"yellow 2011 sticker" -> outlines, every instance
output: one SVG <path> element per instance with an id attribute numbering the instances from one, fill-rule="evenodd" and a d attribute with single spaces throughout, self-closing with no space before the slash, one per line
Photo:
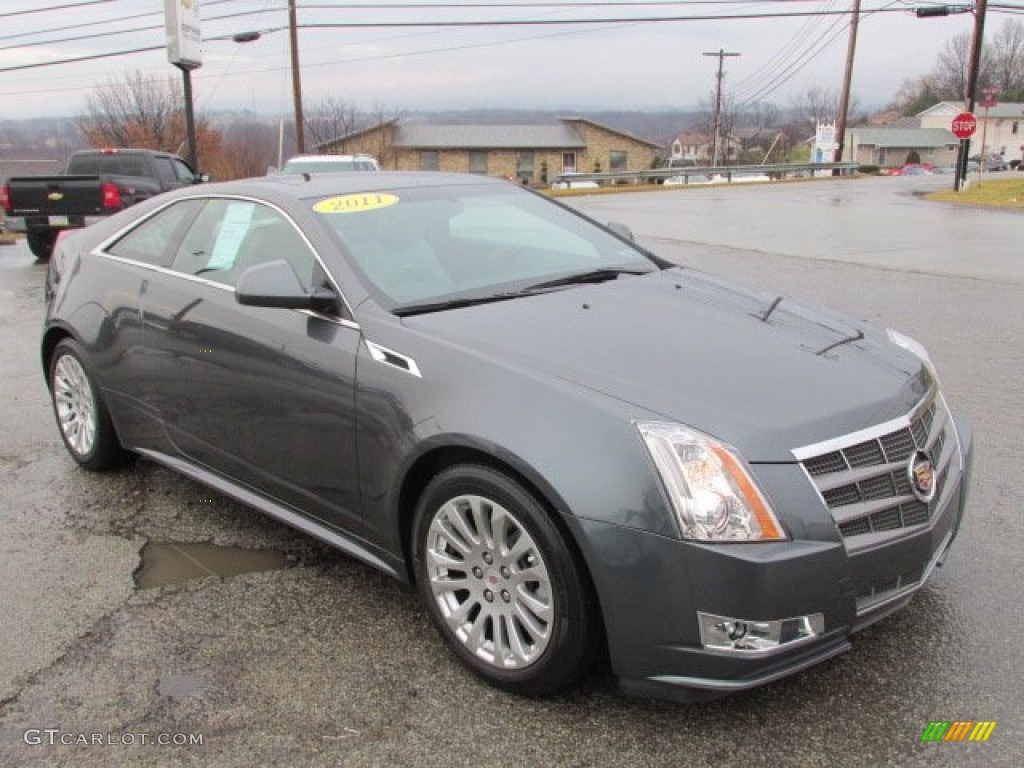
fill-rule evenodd
<path id="1" fill-rule="evenodd" d="M 360 193 L 335 197 L 322 200 L 314 205 L 313 210 L 320 213 L 357 213 L 390 206 L 399 202 L 399 198 L 395 195 L 379 193 Z"/>

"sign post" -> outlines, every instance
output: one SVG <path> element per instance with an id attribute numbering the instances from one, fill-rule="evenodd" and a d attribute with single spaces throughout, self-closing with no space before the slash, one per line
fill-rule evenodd
<path id="1" fill-rule="evenodd" d="M 980 104 L 985 110 L 982 128 L 980 171 L 983 179 L 988 157 L 987 152 L 986 138 L 989 115 L 989 110 L 997 104 L 995 97 L 997 93 L 996 89 L 991 87 L 983 89 L 983 98 Z"/>
<path id="2" fill-rule="evenodd" d="M 977 122 L 975 115 L 970 112 L 962 112 L 953 119 L 951 126 L 952 133 L 960 140 L 958 160 L 955 172 L 955 180 L 954 187 L 955 191 L 961 191 L 961 168 L 959 160 L 963 157 L 963 172 L 965 179 L 967 163 L 966 157 L 968 140 L 976 132 Z"/>
<path id="3" fill-rule="evenodd" d="M 195 123 L 191 83 L 191 71 L 202 66 L 202 58 L 198 0 L 164 0 L 168 58 L 170 62 L 181 70 L 183 75 L 186 126 L 188 141 L 188 158 L 193 170 L 198 173 Z"/>

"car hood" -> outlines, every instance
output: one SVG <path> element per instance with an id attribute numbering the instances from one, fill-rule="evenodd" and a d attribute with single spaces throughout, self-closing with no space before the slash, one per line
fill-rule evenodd
<path id="1" fill-rule="evenodd" d="M 637 406 L 637 418 L 657 417 L 683 423 L 735 446 L 753 462 L 791 462 L 793 449 L 861 429 L 908 413 L 926 392 L 930 380 L 920 360 L 890 342 L 885 331 L 838 314 L 815 309 L 789 299 L 752 293 L 693 270 L 677 268 L 642 276 L 573 287 L 539 295 L 405 318 L 406 327 L 512 366 L 526 367 Z"/>

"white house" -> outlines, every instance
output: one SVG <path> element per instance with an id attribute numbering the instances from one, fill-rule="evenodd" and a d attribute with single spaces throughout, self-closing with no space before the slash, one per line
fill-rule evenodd
<path id="1" fill-rule="evenodd" d="M 982 143 L 984 134 L 984 152 L 1002 155 L 1007 162 L 1024 158 L 1024 103 L 1003 102 L 988 110 L 986 126 L 986 110 L 978 105 L 974 113 L 978 122 L 977 130 L 971 141 L 971 155 L 983 153 Z M 965 110 L 962 102 L 945 101 L 928 108 L 917 115 L 922 128 L 939 128 L 950 130 L 953 118 Z"/>

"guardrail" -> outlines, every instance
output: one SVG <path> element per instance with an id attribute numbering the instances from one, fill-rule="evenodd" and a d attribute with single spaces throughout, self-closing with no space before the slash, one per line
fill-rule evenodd
<path id="1" fill-rule="evenodd" d="M 856 171 L 860 164 L 852 162 L 827 163 L 799 163 L 731 166 L 696 166 L 681 168 L 663 168 L 624 172 L 576 173 L 561 174 L 552 178 L 553 183 L 594 182 L 603 185 L 651 183 L 661 183 L 668 179 L 682 178 L 681 183 L 707 183 L 709 178 L 723 177 L 728 183 L 745 177 L 768 176 L 771 180 L 804 175 L 813 175 L 817 172 L 825 172 L 830 175 L 837 170 L 841 175 Z"/>

